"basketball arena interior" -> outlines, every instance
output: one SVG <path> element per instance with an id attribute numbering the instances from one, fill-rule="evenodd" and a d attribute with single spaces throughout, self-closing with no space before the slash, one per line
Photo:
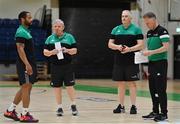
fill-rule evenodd
<path id="1" fill-rule="evenodd" d="M 4 113 L 11 104 L 17 91 L 21 88 L 17 71 L 16 64 L 18 54 L 16 44 L 16 40 L 15 36 L 18 28 L 21 24 L 18 18 L 19 13 L 23 11 L 27 11 L 31 13 L 32 18 L 32 22 L 29 28 L 34 44 L 34 52 L 37 68 L 37 76 L 38 82 L 32 86 L 31 97 L 31 101 L 29 107 L 29 111 L 34 117 L 38 119 L 40 124 L 124 124 L 128 123 L 137 124 L 151 124 L 155 123 L 164 124 L 180 124 L 180 0 L 10 0 L 0 0 L 0 124 L 17 124 L 21 122 L 4 117 Z M 118 25 L 122 25 L 121 14 L 125 10 L 129 10 L 132 17 L 132 23 L 140 28 L 144 37 L 143 40 L 146 50 L 148 37 L 146 35 L 149 30 L 144 21 L 144 15 L 149 12 L 153 12 L 156 16 L 159 25 L 167 29 L 169 36 L 169 47 L 167 53 L 167 60 L 168 64 L 167 75 L 167 99 L 168 119 L 157 122 L 152 119 L 145 119 L 141 117 L 152 111 L 152 102 L 149 85 L 148 63 L 138 63 L 139 71 L 139 80 L 135 81 L 136 87 L 136 102 L 137 114 L 129 114 L 132 104 L 128 84 L 125 85 L 125 97 L 124 99 L 125 113 L 112 113 L 119 103 L 118 84 L 112 79 L 114 64 L 114 51 L 108 47 L 109 40 L 112 36 L 112 29 Z M 71 101 L 66 90 L 66 86 L 62 86 L 62 104 L 64 113 L 63 116 L 56 116 L 57 105 L 55 97 L 54 90 L 51 86 L 51 65 L 48 59 L 44 54 L 44 46 L 47 38 L 53 34 L 53 26 L 57 19 L 61 19 L 64 23 L 64 32 L 70 33 L 76 41 L 77 50 L 77 54 L 72 56 L 72 59 L 75 82 L 74 88 L 76 92 L 75 100 L 78 111 L 78 116 L 73 116 L 71 112 Z M 22 101 L 16 108 L 19 117 L 22 110 Z"/>

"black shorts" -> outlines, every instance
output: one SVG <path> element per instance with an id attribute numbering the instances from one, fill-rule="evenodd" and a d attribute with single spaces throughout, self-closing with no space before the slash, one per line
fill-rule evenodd
<path id="1" fill-rule="evenodd" d="M 113 74 L 112 79 L 115 81 L 134 81 L 139 80 L 139 65 L 135 65 L 136 64 L 132 65 L 114 65 L 113 70 Z"/>
<path id="2" fill-rule="evenodd" d="M 31 62 L 29 62 L 32 67 L 33 71 L 33 74 L 31 75 L 30 76 L 25 74 L 26 68 L 25 70 L 25 66 L 23 62 L 19 60 L 17 60 L 16 65 L 18 77 L 20 85 L 22 85 L 26 83 L 28 83 L 35 84 L 33 83 L 37 82 L 37 73 L 36 62 L 35 61 Z"/>
<path id="3" fill-rule="evenodd" d="M 51 80 L 50 85 L 53 87 L 62 87 L 63 85 L 67 86 L 71 86 L 75 85 L 75 78 L 72 66 L 72 64 L 60 65 L 51 64 Z"/>

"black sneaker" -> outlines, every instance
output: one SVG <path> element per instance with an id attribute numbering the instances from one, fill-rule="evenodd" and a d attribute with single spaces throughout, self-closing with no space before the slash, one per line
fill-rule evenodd
<path id="1" fill-rule="evenodd" d="M 122 107 L 120 103 L 117 108 L 113 110 L 113 113 L 125 113 L 125 107 L 123 105 Z"/>
<path id="2" fill-rule="evenodd" d="M 137 114 L 137 109 L 135 105 L 132 105 L 130 110 L 130 114 Z"/>
<path id="3" fill-rule="evenodd" d="M 152 112 L 147 115 L 141 117 L 143 118 L 146 119 L 153 119 L 159 114 Z"/>
<path id="4" fill-rule="evenodd" d="M 154 121 L 159 122 L 159 121 L 163 121 L 167 119 L 168 119 L 168 118 L 167 114 L 166 114 L 161 113 L 157 115 L 154 119 Z"/>
<path id="5" fill-rule="evenodd" d="M 57 116 L 63 116 L 63 109 L 61 108 L 57 108 L 59 109 L 55 112 L 57 112 Z"/>
<path id="6" fill-rule="evenodd" d="M 74 116 L 78 115 L 78 111 L 77 110 L 76 105 L 71 105 L 72 115 Z"/>

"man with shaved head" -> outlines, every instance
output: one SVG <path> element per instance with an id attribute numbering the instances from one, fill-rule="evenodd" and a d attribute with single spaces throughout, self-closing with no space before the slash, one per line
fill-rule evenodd
<path id="1" fill-rule="evenodd" d="M 78 113 L 75 101 L 75 91 L 73 86 L 75 85 L 75 82 L 73 70 L 71 60 L 72 62 L 72 56 L 76 54 L 77 52 L 76 42 L 74 38 L 71 34 L 64 32 L 64 28 L 65 28 L 63 20 L 57 19 L 53 24 L 52 30 L 53 28 L 53 34 L 49 36 L 45 42 L 44 51 L 43 51 L 45 56 L 49 58 L 51 73 L 51 80 L 50 84 L 54 89 L 55 94 L 56 98 L 56 101 L 58 105 L 57 112 L 57 116 L 61 116 L 63 115 L 62 102 L 62 89 L 63 85 L 65 85 L 67 90 L 67 92 L 71 101 L 71 107 L 72 113 L 75 117 Z M 64 58 L 60 59 L 58 59 L 57 54 L 62 51 Z M 55 46 L 55 43 L 60 43 L 62 48 L 58 49 Z"/>
<path id="2" fill-rule="evenodd" d="M 135 64 L 134 63 L 134 52 L 143 49 L 144 44 L 143 43 L 143 36 L 142 32 L 140 28 L 131 23 L 132 19 L 132 16 L 130 11 L 128 10 L 124 10 L 121 16 L 122 24 L 117 26 L 112 30 L 108 45 L 108 47 L 114 51 L 114 61 L 113 74 L 112 79 L 117 82 L 118 88 L 118 98 L 119 104 L 116 109 L 113 110 L 113 113 L 124 113 L 125 111 L 124 103 L 125 91 L 125 85 L 127 84 L 129 85 L 130 93 L 131 104 L 132 104 L 130 111 L 130 114 L 137 114 L 136 101 L 136 85 L 134 81 L 138 80 L 139 78 L 139 66 Z"/>

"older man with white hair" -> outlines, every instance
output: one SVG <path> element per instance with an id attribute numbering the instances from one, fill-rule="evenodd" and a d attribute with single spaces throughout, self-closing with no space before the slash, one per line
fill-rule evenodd
<path id="1" fill-rule="evenodd" d="M 72 62 L 72 56 L 76 54 L 77 52 L 76 42 L 74 38 L 71 34 L 64 32 L 64 28 L 65 28 L 63 20 L 57 19 L 53 24 L 52 30 L 53 28 L 53 34 L 49 36 L 45 42 L 44 50 L 43 52 L 45 56 L 49 58 L 51 73 L 51 80 L 50 84 L 54 89 L 55 94 L 56 98 L 56 101 L 58 105 L 57 114 L 57 116 L 61 116 L 63 115 L 62 102 L 62 86 L 65 85 L 67 90 L 67 92 L 72 103 L 71 104 L 72 115 L 76 116 L 78 113 L 76 106 L 75 99 L 75 91 L 73 86 L 75 85 L 74 72 L 73 73 Z M 59 44 L 59 48 L 57 48 L 55 44 Z M 58 54 L 61 54 L 61 58 L 60 59 Z"/>
<path id="2" fill-rule="evenodd" d="M 128 10 L 124 10 L 121 17 L 122 23 L 121 25 L 117 26 L 112 30 L 108 45 L 110 49 L 114 50 L 114 59 L 113 76 L 113 80 L 117 82 L 118 88 L 118 96 L 119 104 L 117 108 L 113 110 L 113 113 L 124 113 L 125 111 L 124 103 L 125 91 L 125 83 L 129 84 L 130 94 L 131 103 L 132 105 L 130 110 L 130 114 L 137 114 L 136 101 L 136 85 L 134 81 L 138 80 L 139 78 L 139 66 L 134 63 L 134 52 L 143 49 L 143 36 L 142 32 L 140 28 L 131 23 L 132 17 L 131 12 Z"/>

